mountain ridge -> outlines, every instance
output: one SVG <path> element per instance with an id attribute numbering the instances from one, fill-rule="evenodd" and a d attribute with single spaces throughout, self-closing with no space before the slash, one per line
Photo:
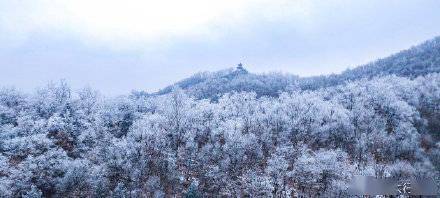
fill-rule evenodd
<path id="1" fill-rule="evenodd" d="M 365 78 L 370 79 L 374 77 L 389 75 L 393 75 L 413 78 L 423 75 L 440 72 L 440 35 L 420 44 L 393 54 L 384 58 L 381 58 L 366 64 L 358 66 L 352 69 L 348 69 L 338 74 L 323 75 L 308 77 L 302 77 L 292 74 L 284 74 L 273 72 L 258 74 L 249 72 L 243 67 L 241 63 L 235 68 L 230 68 L 213 72 L 199 72 L 189 77 L 179 81 L 156 92 L 152 95 L 163 95 L 171 92 L 174 87 L 178 87 L 186 91 L 197 98 L 216 98 L 228 92 L 235 91 L 252 91 L 257 93 L 257 95 L 276 96 L 281 92 L 294 89 L 307 90 L 313 90 L 342 84 L 347 81 L 352 81 Z"/>

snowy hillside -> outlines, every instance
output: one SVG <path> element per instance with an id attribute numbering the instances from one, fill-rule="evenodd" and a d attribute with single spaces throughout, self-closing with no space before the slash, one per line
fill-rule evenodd
<path id="1" fill-rule="evenodd" d="M 347 189 L 353 176 L 358 175 L 402 178 L 417 177 L 440 178 L 440 109 L 439 38 L 371 64 L 336 75 L 312 78 L 305 78 L 284 74 L 252 74 L 242 67 L 211 73 L 200 73 L 166 88 L 155 94 L 134 94 L 108 99 L 92 89 L 73 90 L 64 82 L 50 84 L 32 93 L 23 93 L 13 88 L 0 88 L 0 197 L 230 197 L 348 197 Z"/>
<path id="2" fill-rule="evenodd" d="M 234 91 L 251 91 L 256 92 L 258 96 L 266 95 L 267 96 L 276 96 L 281 92 L 294 89 L 309 90 L 313 90 L 325 87 L 333 86 L 342 84 L 348 81 L 353 81 L 365 78 L 369 79 L 380 76 L 393 75 L 413 78 L 431 73 L 440 72 L 440 36 L 419 45 L 365 65 L 360 66 L 353 69 L 344 71 L 340 74 L 301 78 L 294 75 L 276 73 L 260 74 L 254 74 L 249 72 L 245 69 L 232 68 L 216 72 L 206 72 L 198 73 L 161 90 L 157 94 L 163 94 L 168 93 L 176 86 L 181 88 L 197 98 L 217 98 L 226 93 Z"/>

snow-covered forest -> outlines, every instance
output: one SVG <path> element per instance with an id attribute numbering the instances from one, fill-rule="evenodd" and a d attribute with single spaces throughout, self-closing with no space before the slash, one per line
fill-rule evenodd
<path id="1" fill-rule="evenodd" d="M 285 74 L 252 74 L 241 68 L 212 73 L 200 73 L 187 80 L 153 94 L 138 92 L 118 97 L 105 97 L 91 87 L 73 91 L 65 81 L 49 84 L 31 93 L 24 93 L 12 88 L 0 88 L 0 197 L 229 197 L 289 197 L 294 196 L 317 197 L 346 197 L 350 179 L 355 175 L 407 178 L 413 176 L 434 178 L 439 183 L 440 157 L 440 76 L 439 72 L 440 48 L 438 39 L 410 50 L 335 77 L 338 83 L 328 84 L 328 77 L 302 78 Z M 400 68 L 394 71 L 382 73 L 385 63 L 394 60 Z M 425 55 L 414 56 L 414 52 Z"/>

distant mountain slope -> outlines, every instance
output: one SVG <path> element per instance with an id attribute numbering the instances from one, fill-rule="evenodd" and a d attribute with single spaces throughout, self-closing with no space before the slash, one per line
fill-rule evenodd
<path id="1" fill-rule="evenodd" d="M 388 57 L 377 60 L 368 64 L 344 71 L 341 74 L 337 74 L 304 78 L 301 78 L 300 83 L 300 87 L 303 89 L 316 89 L 340 84 L 348 80 L 355 80 L 365 78 L 371 78 L 381 76 L 392 75 L 408 77 L 412 78 L 430 73 L 440 72 L 440 37 L 435 38 L 427 41 L 419 45 L 392 55 Z"/>
<path id="2" fill-rule="evenodd" d="M 341 75 L 348 78 L 356 79 L 362 77 L 371 77 L 375 76 L 382 75 L 394 74 L 399 76 L 414 77 L 440 71 L 440 36 L 433 39 L 428 41 L 427 41 L 422 44 L 400 52 L 383 59 L 380 59 L 367 65 L 361 66 L 351 70 L 348 70 Z"/>
<path id="3" fill-rule="evenodd" d="M 232 91 L 253 91 L 260 95 L 275 96 L 280 92 L 294 89 L 311 90 L 338 85 L 348 81 L 358 80 L 358 79 L 389 75 L 403 76 L 412 78 L 430 73 L 440 72 L 440 36 L 419 45 L 387 57 L 353 69 L 349 69 L 339 74 L 300 78 L 294 75 L 276 73 L 262 74 L 256 74 L 250 73 L 240 65 L 234 69 L 228 69 L 215 72 L 205 72 L 199 73 L 176 83 L 161 90 L 155 94 L 162 95 L 170 92 L 175 87 L 180 87 L 197 98 L 216 98 L 219 96 Z"/>

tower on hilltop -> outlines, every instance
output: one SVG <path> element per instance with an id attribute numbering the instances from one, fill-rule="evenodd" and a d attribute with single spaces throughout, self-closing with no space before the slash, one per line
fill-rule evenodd
<path id="1" fill-rule="evenodd" d="M 245 71 L 244 67 L 243 67 L 242 63 L 239 63 L 236 68 L 237 70 L 242 71 L 244 70 Z"/>

